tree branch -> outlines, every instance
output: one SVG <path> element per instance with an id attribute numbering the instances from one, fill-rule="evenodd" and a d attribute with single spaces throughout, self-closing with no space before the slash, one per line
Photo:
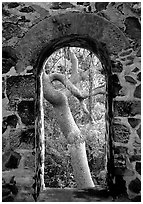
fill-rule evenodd
<path id="1" fill-rule="evenodd" d="M 92 92 L 91 96 L 94 96 L 100 94 L 105 94 L 106 92 L 106 88 L 105 84 L 103 85 L 102 85 L 93 89 Z M 85 99 L 89 97 L 89 93 L 85 93 L 85 95 L 84 93 L 82 97 Z"/>
<path id="2" fill-rule="evenodd" d="M 70 91 L 73 95 L 74 96 L 79 100 L 81 100 L 79 101 L 83 100 L 83 98 L 82 94 L 78 88 L 63 74 L 54 73 L 49 75 L 50 81 L 51 83 L 56 80 L 60 81 L 65 87 L 66 88 Z"/>
<path id="3" fill-rule="evenodd" d="M 46 88 L 44 88 L 44 96 L 48 101 L 54 105 L 58 105 L 60 104 L 67 103 L 66 101 L 68 94 L 67 90 L 65 93 L 64 93 L 55 89 L 52 84 L 53 81 L 57 80 L 61 82 L 71 93 L 74 96 L 78 99 L 81 105 L 81 107 L 84 113 L 87 114 L 91 122 L 94 122 L 94 120 L 93 116 L 91 116 L 84 101 L 84 99 L 88 98 L 89 96 L 89 94 L 82 94 L 78 88 L 68 79 L 62 74 L 55 73 L 45 76 L 45 73 L 43 76 L 43 85 L 44 83 L 47 88 L 47 85 L 46 85 L 48 82 L 48 89 Z M 92 96 L 99 94 L 105 94 L 105 85 L 101 85 L 103 86 L 97 87 L 95 88 L 93 94 L 92 92 Z"/>
<path id="4" fill-rule="evenodd" d="M 71 67 L 72 71 L 71 75 L 70 80 L 73 84 L 77 84 L 75 83 L 79 82 L 79 78 L 78 65 L 78 60 L 74 52 L 70 50 L 72 49 L 69 48 L 69 52 L 72 66 Z"/>
<path id="5" fill-rule="evenodd" d="M 47 100 L 54 106 L 61 104 L 63 104 L 67 103 L 67 97 L 60 91 L 59 91 L 54 88 L 52 83 L 51 82 L 50 75 L 47 75 L 44 71 L 42 74 L 43 88 L 44 99 L 45 98 Z"/>

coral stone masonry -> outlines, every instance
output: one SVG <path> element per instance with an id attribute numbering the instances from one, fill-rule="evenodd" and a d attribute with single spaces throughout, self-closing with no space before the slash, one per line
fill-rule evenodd
<path id="1" fill-rule="evenodd" d="M 42 143 L 39 130 L 41 123 L 39 116 L 38 107 L 40 108 L 38 83 L 44 60 L 48 58 L 53 52 L 65 46 L 75 46 L 85 48 L 95 53 L 103 65 L 106 77 L 108 95 L 106 104 L 107 168 L 107 174 L 108 194 L 101 193 L 100 195 L 95 191 L 80 191 L 77 193 L 71 190 L 65 201 L 112 201 L 112 199 L 123 201 L 141 201 L 141 53 L 141 6 L 139 2 L 79 2 L 2 2 L 2 23 L 3 27 L 2 36 L 2 107 L 2 115 L 3 119 L 2 126 L 2 153 L 3 201 L 14 202 L 22 202 L 47 201 L 63 201 L 65 190 L 53 191 L 55 198 L 51 196 L 52 194 L 52 189 L 45 192 L 41 189 L 42 183 L 42 158 L 41 154 Z M 96 199 L 99 195 L 100 199 Z"/>

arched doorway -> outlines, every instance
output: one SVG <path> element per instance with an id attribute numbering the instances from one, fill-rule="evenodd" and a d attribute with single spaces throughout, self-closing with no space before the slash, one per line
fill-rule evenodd
<path id="1" fill-rule="evenodd" d="M 106 126 L 105 141 L 106 145 L 105 150 L 106 148 L 107 166 L 106 164 L 107 170 L 108 185 L 110 185 L 110 182 L 112 182 L 112 178 L 113 172 L 112 174 L 113 166 L 113 161 L 112 148 L 111 131 L 110 126 L 111 128 L 112 104 L 112 95 L 110 95 L 108 90 L 110 89 L 111 90 L 112 89 L 112 85 L 110 82 L 111 72 L 111 68 L 110 59 L 106 50 L 105 47 L 97 42 L 95 42 L 90 39 L 81 37 L 76 35 L 71 37 L 73 38 L 67 37 L 68 38 L 64 37 L 60 42 L 60 39 L 55 41 L 54 43 L 49 46 L 51 47 L 46 47 L 41 54 L 41 58 L 40 58 L 38 66 L 41 69 L 38 69 L 37 80 L 37 93 L 39 93 L 37 99 L 38 105 L 40 100 L 43 98 L 42 89 L 42 82 L 41 77 L 42 71 L 41 67 L 43 68 L 44 65 L 47 60 L 48 56 L 49 56 L 53 53 L 51 53 L 54 47 L 54 51 L 55 51 L 63 47 L 70 46 L 76 46 L 77 44 L 81 47 L 86 48 L 91 51 L 97 56 L 100 58 L 104 72 L 106 84 L 106 92 L 107 92 L 105 101 L 106 105 L 105 104 L 106 110 L 105 116 Z M 43 152 L 38 152 L 41 154 L 42 162 L 42 166 L 43 176 L 42 174 L 43 182 L 43 186 L 44 184 L 44 162 L 45 144 L 42 143 L 45 139 L 45 137 L 43 133 L 44 125 L 43 127 L 44 121 L 42 117 L 43 117 L 43 108 L 42 103 L 40 103 L 40 107 L 38 106 L 38 113 L 41 117 L 42 118 L 39 117 L 38 123 L 42 123 L 41 124 L 42 127 L 40 132 L 41 136 L 37 141 L 41 140 L 41 145 Z M 102 55 L 98 54 L 102 51 Z M 39 137 L 39 133 L 38 131 L 38 135 Z"/>
<path id="2" fill-rule="evenodd" d="M 41 136 L 42 130 L 41 128 L 42 124 L 40 116 L 41 116 L 40 102 L 41 85 L 40 80 L 40 76 L 45 60 L 55 51 L 63 47 L 68 46 L 80 47 L 85 48 L 95 53 L 101 62 L 103 67 L 105 71 L 106 79 L 107 94 L 106 103 L 106 118 L 107 158 L 107 169 L 108 179 L 109 183 L 112 182 L 113 174 L 113 166 L 114 166 L 112 150 L 112 94 L 111 71 L 111 66 L 110 55 L 116 55 L 119 51 L 128 47 L 128 43 L 123 35 L 119 29 L 109 22 L 103 18 L 96 15 L 90 14 L 83 14 L 79 12 L 64 12 L 45 19 L 32 28 L 25 36 L 21 41 L 19 45 L 17 45 L 16 49 L 18 57 L 17 70 L 19 73 L 23 70 L 25 66 L 32 65 L 37 69 L 37 73 L 36 77 L 37 81 L 36 98 L 37 99 L 36 108 L 36 125 L 37 161 L 36 171 L 37 175 L 41 174 L 41 165 L 44 160 L 42 162 L 41 153 L 42 149 L 43 151 Z M 36 182 L 40 181 L 40 176 L 37 176 Z"/>

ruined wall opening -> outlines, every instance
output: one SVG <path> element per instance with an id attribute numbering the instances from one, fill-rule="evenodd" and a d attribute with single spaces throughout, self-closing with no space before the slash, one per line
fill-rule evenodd
<path id="1" fill-rule="evenodd" d="M 56 73 L 62 74 L 68 79 L 72 78 L 72 71 L 71 52 L 78 61 L 78 70 L 80 77 L 80 81 L 76 82 L 76 75 L 74 72 L 73 82 L 79 89 L 82 93 L 86 90 L 87 97 L 84 101 L 84 109 L 81 105 L 76 97 L 72 97 L 72 93 L 68 95 L 68 100 L 74 120 L 83 134 L 86 145 L 86 152 L 91 173 L 94 184 L 102 186 L 103 188 L 107 187 L 112 171 L 112 143 L 110 135 L 111 132 L 109 119 L 112 114 L 111 107 L 112 105 L 109 101 L 113 100 L 108 92 L 110 84 L 109 82 L 110 74 L 110 61 L 104 45 L 100 45 L 85 37 L 72 36 L 66 38 L 55 40 L 51 45 L 46 47 L 41 54 L 39 59 L 37 72 L 39 76 L 37 87 L 41 87 L 42 93 L 39 91 L 42 106 L 41 113 L 42 129 L 41 133 L 43 134 L 42 139 L 44 141 L 42 151 L 43 163 L 42 167 L 43 177 L 43 185 L 47 187 L 68 188 L 76 188 L 77 186 L 73 174 L 72 167 L 70 161 L 70 154 L 68 148 L 68 144 L 66 139 L 61 132 L 55 117 L 52 105 L 44 99 L 42 87 L 43 87 L 43 82 L 42 78 L 43 70 L 49 75 Z M 52 82 L 57 90 L 68 91 L 68 85 L 57 82 Z M 94 94 L 94 90 L 98 90 L 98 86 L 100 94 Z"/>
<path id="2" fill-rule="evenodd" d="M 86 145 L 86 149 L 90 170 L 95 184 L 105 185 L 106 181 L 106 159 L 105 136 L 105 92 L 105 88 L 106 84 L 102 66 L 98 58 L 91 52 L 85 49 L 77 47 L 65 47 L 58 50 L 50 56 L 45 64 L 44 68 L 47 74 L 51 74 L 56 73 L 62 74 L 69 80 L 85 95 L 84 104 L 81 104 L 79 100 L 69 92 L 67 94 L 66 83 L 64 87 L 64 85 L 58 81 L 53 81 L 54 88 L 63 92 L 67 95 L 70 108 L 74 119 L 82 134 L 85 139 Z M 69 187 L 73 188 L 77 186 L 76 185 L 70 160 L 70 154 L 67 141 L 65 137 L 61 131 L 52 106 L 45 98 L 43 102 L 44 114 L 44 122 L 45 144 L 45 168 L 44 172 L 45 186 L 48 187 L 57 187 L 62 188 Z"/>

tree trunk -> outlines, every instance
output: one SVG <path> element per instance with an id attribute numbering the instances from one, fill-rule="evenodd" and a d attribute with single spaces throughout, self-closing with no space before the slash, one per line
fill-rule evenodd
<path id="1" fill-rule="evenodd" d="M 67 97 L 64 94 L 57 90 L 55 90 L 50 79 L 50 76 L 43 73 L 43 91 L 45 99 L 50 102 L 53 106 L 57 120 L 61 130 L 66 138 L 69 145 L 69 149 L 71 154 L 71 162 L 73 169 L 76 182 L 79 189 L 84 188 L 90 187 L 94 187 L 94 184 L 92 179 L 91 176 L 88 164 L 85 145 L 84 139 L 82 135 L 80 130 L 76 124 L 74 120 L 71 112 L 69 106 Z"/>

